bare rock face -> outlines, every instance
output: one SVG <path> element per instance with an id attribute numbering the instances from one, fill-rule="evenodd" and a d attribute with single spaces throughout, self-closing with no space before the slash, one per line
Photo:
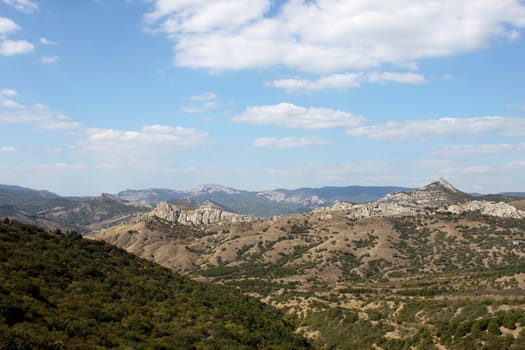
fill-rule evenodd
<path id="1" fill-rule="evenodd" d="M 166 202 L 159 202 L 155 208 L 147 216 L 155 216 L 167 221 L 172 222 L 178 222 L 180 215 L 182 210 L 178 207 L 174 205 L 171 205 Z"/>
<path id="2" fill-rule="evenodd" d="M 214 224 L 219 224 L 254 221 L 258 217 L 233 213 L 222 210 L 211 203 L 206 203 L 202 206 L 193 210 L 184 208 L 164 202 L 160 202 L 155 209 L 154 209 L 147 215 L 151 217 L 157 217 L 170 222 L 177 222 L 181 224 L 195 226 L 206 226 Z"/>
<path id="3" fill-rule="evenodd" d="M 450 212 L 456 214 L 460 214 L 464 212 L 478 212 L 483 215 L 487 215 L 492 216 L 518 219 L 525 218 L 525 211 L 519 210 L 513 206 L 503 202 L 494 203 L 496 202 L 478 201 L 472 201 L 457 205 L 452 205 L 447 208 L 445 212 Z"/>
<path id="4" fill-rule="evenodd" d="M 306 207 L 312 207 L 324 205 L 326 204 L 326 200 L 321 199 L 319 196 L 315 195 L 311 196 L 307 196 L 298 194 L 291 195 L 287 195 L 284 193 L 276 191 L 264 191 L 257 193 L 257 198 L 262 198 L 279 203 L 293 203 L 305 206 Z"/>
<path id="5" fill-rule="evenodd" d="M 374 202 L 360 206 L 355 206 L 354 210 L 349 214 L 350 218 L 389 216 L 412 216 L 425 209 L 434 209 L 455 204 L 462 200 L 466 195 L 449 184 L 445 179 L 442 178 L 437 181 L 414 191 L 392 193 Z"/>
<path id="6" fill-rule="evenodd" d="M 327 207 L 315 208 L 317 209 L 312 210 L 312 213 L 317 214 L 324 214 L 329 215 L 330 212 L 339 211 L 343 211 L 354 210 L 363 206 L 364 205 L 357 204 L 353 204 L 349 202 L 339 202 L 335 204 Z"/>
<path id="7" fill-rule="evenodd" d="M 472 197 L 458 190 L 442 178 L 438 181 L 434 182 L 415 191 L 394 193 L 388 195 L 374 202 L 365 205 L 357 206 L 353 206 L 348 217 L 352 219 L 366 217 L 384 217 L 407 216 L 414 216 L 429 209 L 458 214 L 465 212 L 478 212 L 482 215 L 510 218 L 525 218 L 525 211 L 522 211 L 511 205 L 501 202 L 498 203 L 486 201 L 470 200 Z"/>

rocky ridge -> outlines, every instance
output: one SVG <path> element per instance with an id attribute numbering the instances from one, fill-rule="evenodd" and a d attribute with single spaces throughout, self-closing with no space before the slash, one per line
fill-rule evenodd
<path id="1" fill-rule="evenodd" d="M 287 195 L 284 193 L 276 191 L 264 191 L 256 193 L 258 198 L 262 198 L 279 203 L 283 202 L 288 203 L 300 204 L 306 207 L 318 207 L 324 205 L 326 205 L 327 201 L 315 195 L 311 196 L 306 196 L 298 194 L 292 195 Z"/>
<path id="2" fill-rule="evenodd" d="M 483 215 L 510 218 L 525 218 L 525 212 L 507 203 L 476 200 L 471 196 L 457 189 L 443 178 L 414 191 L 407 191 L 392 193 L 376 201 L 366 204 L 353 204 L 349 202 L 339 202 L 331 206 L 314 209 L 310 213 L 321 215 L 321 219 L 330 217 L 331 212 L 347 211 L 347 217 L 351 219 L 381 217 L 395 217 L 414 216 L 427 211 L 437 211 L 458 214 L 466 212 L 477 212 Z M 147 217 L 156 217 L 171 222 L 186 225 L 204 227 L 212 225 L 221 225 L 242 222 L 250 222 L 259 219 L 255 216 L 232 213 L 209 201 L 205 201 L 196 209 L 191 209 L 161 201 L 150 213 L 146 214 Z M 264 196 L 270 196 L 275 201 L 286 201 L 291 199 L 277 192 L 265 192 Z"/>
<path id="3" fill-rule="evenodd" d="M 499 217 L 510 218 L 518 219 L 525 218 L 525 211 L 520 210 L 513 206 L 506 203 L 500 202 L 497 203 L 484 201 L 478 201 L 470 201 L 466 203 L 456 205 L 452 205 L 448 207 L 445 211 L 455 214 L 460 214 L 466 212 L 478 212 L 483 215 Z"/>
<path id="4" fill-rule="evenodd" d="M 175 202 L 182 200 L 190 200 L 196 202 L 209 200 L 229 208 L 234 212 L 262 217 L 271 217 L 275 215 L 283 215 L 307 211 L 317 208 L 332 205 L 340 201 L 350 201 L 356 203 L 367 203 L 381 198 L 388 193 L 408 189 L 401 187 L 354 186 L 338 187 L 308 188 L 300 188 L 292 190 L 281 189 L 254 191 L 239 190 L 219 185 L 210 184 L 200 186 L 187 190 L 154 189 L 134 190 L 127 190 L 117 193 L 117 197 L 130 201 L 139 202 L 153 206 L 162 201 Z"/>
<path id="5" fill-rule="evenodd" d="M 478 212 L 483 215 L 513 218 L 525 218 L 525 212 L 507 203 L 475 200 L 473 197 L 457 189 L 449 183 L 443 178 L 440 179 L 414 191 L 408 191 L 392 193 L 376 201 L 366 204 L 338 203 L 330 207 L 314 209 L 313 213 L 327 213 L 344 210 L 349 212 L 347 217 L 352 219 L 376 217 L 393 217 L 414 216 L 426 211 L 435 211 L 448 212 L 456 214 L 460 214 L 464 212 Z"/>
<path id="6" fill-rule="evenodd" d="M 355 218 L 364 217 L 387 216 L 412 216 L 425 209 L 433 209 L 457 203 L 457 200 L 463 193 L 455 188 L 444 179 L 442 178 L 415 191 L 408 191 L 389 194 L 382 198 L 374 202 L 356 207 L 349 216 Z"/>
<path id="7" fill-rule="evenodd" d="M 206 202 L 198 208 L 193 210 L 179 206 L 170 204 L 166 202 L 160 202 L 151 212 L 144 215 L 147 217 L 156 217 L 171 222 L 194 226 L 220 225 L 228 223 L 247 222 L 258 219 L 254 216 L 238 214 L 229 212 L 222 209 L 210 202 Z"/>

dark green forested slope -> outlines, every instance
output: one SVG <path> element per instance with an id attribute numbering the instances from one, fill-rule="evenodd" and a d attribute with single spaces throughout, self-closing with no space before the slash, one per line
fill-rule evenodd
<path id="1" fill-rule="evenodd" d="M 49 233 L 37 227 L 4 220 L 0 225 L 0 349 L 98 349 L 105 348 L 150 349 L 300 349 L 309 347 L 301 338 L 293 333 L 293 328 L 274 310 L 253 299 L 243 296 L 237 291 L 198 283 L 100 242 L 84 240 L 76 233 Z"/>

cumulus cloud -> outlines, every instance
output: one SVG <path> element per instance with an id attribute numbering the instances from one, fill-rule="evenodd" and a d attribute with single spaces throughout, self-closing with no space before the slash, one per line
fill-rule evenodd
<path id="1" fill-rule="evenodd" d="M 285 89 L 289 91 L 300 90 L 342 89 L 359 87 L 363 83 L 378 83 L 393 82 L 409 84 L 423 84 L 426 80 L 424 75 L 410 72 L 401 73 L 397 72 L 373 72 L 369 73 L 353 73 L 335 74 L 322 77 L 316 80 L 300 79 L 289 78 L 287 79 L 280 79 L 267 83 L 268 86 Z"/>
<path id="2" fill-rule="evenodd" d="M 11 89 L 0 89 L 0 105 L 7 108 L 22 108 L 23 106 L 19 103 L 13 100 L 12 98 L 16 97 L 19 93 L 15 90 Z"/>
<path id="3" fill-rule="evenodd" d="M 305 1 L 291 0 L 277 3 L 270 0 L 220 0 L 214 1 L 192 0 L 153 0 L 153 8 L 144 17 L 148 30 L 164 33 L 174 44 L 174 62 L 179 66 L 212 70 L 236 70 L 280 65 L 308 72 L 330 72 L 368 69 L 386 64 L 408 66 L 421 59 L 452 55 L 475 50 L 489 45 L 495 40 L 516 40 L 525 24 L 525 5 L 519 0 L 463 0 L 405 0 L 387 1 L 375 0 L 355 2 L 328 0 Z"/>
<path id="4" fill-rule="evenodd" d="M 0 55 L 5 56 L 10 56 L 32 52 L 34 49 L 34 45 L 26 40 L 11 40 L 6 38 L 5 35 L 12 32 L 18 31 L 20 28 L 15 22 L 8 18 L 0 17 Z"/>
<path id="5" fill-rule="evenodd" d="M 34 51 L 34 45 L 29 42 L 25 40 L 4 40 L 0 42 L 0 55 L 6 56 L 10 56 L 27 53 Z"/>
<path id="6" fill-rule="evenodd" d="M 2 106 L 8 108 L 23 108 L 23 105 L 11 99 L 7 98 L 1 98 L 0 101 Z"/>
<path id="7" fill-rule="evenodd" d="M 18 25 L 15 22 L 8 18 L 2 17 L 0 17 L 0 34 L 5 34 L 7 33 L 16 31 L 20 29 Z"/>
<path id="8" fill-rule="evenodd" d="M 13 97 L 18 95 L 18 92 L 16 90 L 12 89 L 1 89 L 0 92 L 0 96 L 4 96 Z"/>
<path id="9" fill-rule="evenodd" d="M 19 11 L 26 13 L 30 13 L 38 9 L 38 5 L 36 2 L 28 0 L 2 0 L 4 3 L 8 5 L 13 7 Z"/>
<path id="10" fill-rule="evenodd" d="M 464 135 L 471 136 L 488 133 L 506 136 L 525 136 L 525 119 L 521 118 L 511 118 L 496 116 L 485 116 L 487 117 L 463 118 L 445 118 L 422 120 L 411 120 L 399 122 L 395 121 L 391 121 L 382 125 L 364 126 L 348 129 L 347 134 L 351 136 L 361 136 L 375 139 L 397 141 L 413 138 L 420 139 L 427 135 L 456 136 Z"/>
<path id="11" fill-rule="evenodd" d="M 1 146 L 0 148 L 0 152 L 7 153 L 11 152 L 15 152 L 16 150 L 16 148 L 15 147 L 7 146 Z"/>
<path id="12" fill-rule="evenodd" d="M 318 137 L 284 137 L 280 138 L 272 137 L 261 137 L 254 140 L 253 144 L 255 147 L 268 148 L 274 148 L 278 149 L 291 148 L 305 147 L 314 146 L 322 146 L 327 145 L 333 143 L 332 141 L 323 139 Z"/>
<path id="13" fill-rule="evenodd" d="M 175 127 L 160 125 L 150 125 L 144 127 L 138 131 L 90 128 L 85 130 L 85 138 L 78 142 L 78 151 L 92 157 L 106 159 L 112 159 L 126 157 L 154 157 L 158 155 L 171 154 L 180 148 L 185 148 L 201 146 L 208 143 L 208 132 L 191 128 Z"/>
<path id="14" fill-rule="evenodd" d="M 255 106 L 247 108 L 245 112 L 234 117 L 233 120 L 239 122 L 245 122 L 253 124 L 265 124 L 283 127 L 311 129 L 340 128 L 348 128 L 356 126 L 365 120 L 365 118 L 342 111 L 323 108 L 308 108 L 299 106 L 289 103 L 282 103 L 274 105 Z"/>

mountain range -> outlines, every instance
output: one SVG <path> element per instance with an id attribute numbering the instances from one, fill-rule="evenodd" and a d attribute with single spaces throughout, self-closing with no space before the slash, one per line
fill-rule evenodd
<path id="1" fill-rule="evenodd" d="M 525 212 L 513 205 L 524 201 L 516 201 L 507 203 L 482 200 L 460 191 L 442 179 L 419 189 L 392 193 L 372 202 L 360 204 L 341 202 L 302 213 L 263 218 L 230 212 L 210 202 L 197 208 L 190 208 L 161 201 L 151 212 L 134 215 L 128 220 L 100 231 L 87 237 L 106 240 L 145 258 L 150 258 L 166 266 L 179 271 L 190 270 L 197 270 L 208 264 L 239 264 L 239 250 L 248 249 L 251 259 L 255 253 L 264 250 L 268 256 L 260 257 L 267 262 L 288 254 L 294 245 L 284 244 L 281 240 L 291 240 L 302 247 L 307 247 L 310 255 L 309 261 L 319 255 L 314 247 L 328 245 L 327 237 L 333 238 L 338 251 L 341 247 L 353 245 L 340 241 L 342 237 L 347 238 L 351 234 L 365 240 L 373 236 L 387 248 L 390 263 L 400 262 L 391 255 L 404 255 L 396 248 L 382 241 L 391 235 L 393 228 L 392 220 L 399 218 L 438 217 L 480 215 L 521 220 L 525 218 Z M 353 231 L 361 223 L 367 226 L 375 227 L 375 234 Z M 202 231 L 200 234 L 181 235 L 177 233 L 182 227 L 188 227 Z M 260 245 L 261 239 L 272 248 L 263 250 Z M 368 267 L 368 258 L 360 268 L 360 274 Z M 315 237 L 316 245 L 309 241 L 308 231 Z M 380 256 L 385 259 L 384 250 L 381 254 L 373 253 L 369 258 Z M 336 230 L 338 239 L 334 234 L 327 234 Z"/>
<path id="2" fill-rule="evenodd" d="M 326 202 L 295 213 L 266 217 L 233 210 L 234 199 L 249 192 L 209 185 L 189 191 L 171 191 L 177 197 L 165 198 L 162 190 L 146 190 L 142 193 L 158 198 L 150 204 L 138 197 L 130 201 L 108 194 L 93 198 L 65 198 L 45 192 L 10 187 L 4 197 L 9 205 L 2 208 L 16 214 L 24 208 L 27 220 L 49 220 L 50 224 L 80 227 L 86 240 L 101 240 L 201 282 L 229 287 L 281 310 L 295 325 L 295 332 L 304 336 L 318 349 L 523 349 L 525 336 L 525 200 L 507 195 L 474 195 L 463 192 L 442 178 L 420 188 L 390 192 L 375 200 L 362 203 L 328 199 L 337 197 L 337 190 L 332 188 L 321 198 L 321 190 L 303 190 L 303 198 L 316 196 Z M 21 250 L 50 246 L 61 233 L 57 230 L 51 238 L 38 232 L 39 242 L 22 243 L 16 250 L 26 257 L 32 254 Z M 294 195 L 283 190 L 254 193 L 269 204 L 286 203 L 284 199 Z M 106 272 L 97 275 L 99 260 L 95 259 L 85 273 L 106 279 Z M 43 271 L 55 270 L 64 263 L 48 265 L 36 261 Z M 22 289 L 25 294 L 47 295 L 48 289 L 44 283 L 38 294 L 30 289 Z M 71 291 L 82 291 L 83 285 L 71 284 Z M 10 251 L 0 249 L 0 263 Z M 18 235 L 23 238 L 31 228 L 23 228 Z M 0 294 L 13 293 L 0 285 Z M 80 239 L 80 235 L 66 233 L 66 237 Z M 34 202 L 46 208 L 37 212 Z M 41 285 L 45 279 L 36 278 L 33 282 Z M 23 191 L 21 196 L 12 195 L 15 190 Z M 35 313 L 27 322 L 39 319 Z M 227 322 L 226 329 L 238 329 Z M 8 237 L 7 243 L 21 240 Z M 42 305 L 36 304 L 36 310 L 44 310 Z M 12 216 L 3 222 L 13 223 Z M 21 277 L 19 286 L 27 284 Z M 0 324 L 0 334 L 6 330 Z M 21 301 L 32 301 L 25 296 Z M 85 270 L 77 268 L 70 273 Z"/>
<path id="3" fill-rule="evenodd" d="M 519 318 L 525 308 L 525 200 L 499 195 L 480 197 L 462 192 L 442 178 L 418 189 L 391 193 L 373 202 L 361 203 L 340 202 L 300 213 L 264 218 L 232 213 L 211 203 L 194 209 L 161 201 L 151 212 L 134 215 L 128 220 L 85 237 L 105 241 L 129 252 L 200 280 L 234 287 L 298 318 L 299 328 L 319 349 L 407 349 L 411 348 L 484 349 L 519 349 L 525 338 L 525 317 Z"/>
<path id="4" fill-rule="evenodd" d="M 105 194 L 95 197 L 66 197 L 44 190 L 35 190 L 18 186 L 0 185 L 0 217 L 11 217 L 23 222 L 41 225 L 46 227 L 70 230 L 86 233 L 104 228 L 125 220 L 134 214 L 148 211 L 162 201 L 194 209 L 204 205 L 211 203 L 227 212 L 264 217 L 305 212 L 316 208 L 329 206 L 339 202 L 369 203 L 379 199 L 390 193 L 414 190 L 408 188 L 392 186 L 358 186 L 288 189 L 278 189 L 267 191 L 245 191 L 219 185 L 209 184 L 186 190 L 160 189 L 126 190 L 113 195 Z M 511 201 L 513 197 L 509 195 L 476 195 L 480 199 L 486 199 L 496 201 Z M 519 196 L 520 192 L 513 194 Z"/>
<path id="5" fill-rule="evenodd" d="M 378 199 L 391 192 L 407 190 L 407 188 L 392 186 L 356 186 L 312 188 L 301 188 L 293 190 L 279 189 L 264 191 L 248 191 L 235 189 L 214 184 L 210 184 L 183 191 L 164 189 L 129 190 L 116 193 L 117 197 L 125 200 L 139 202 L 150 205 L 155 205 L 162 201 L 169 201 L 176 202 L 181 200 L 202 201 L 211 201 L 223 206 L 233 212 L 248 214 L 264 217 L 302 212 L 321 206 L 331 205 L 338 201 L 348 201 L 356 203 L 369 202 Z"/>
<path id="6" fill-rule="evenodd" d="M 227 211 L 243 214 L 264 217 L 302 212 L 318 207 L 332 204 L 339 200 L 359 202 L 377 199 L 390 192 L 404 189 L 400 187 L 369 187 L 365 186 L 327 187 L 319 189 L 309 189 L 262 191 L 244 191 L 217 185 L 204 185 L 184 191 L 164 189 L 128 190 L 114 194 L 105 194 L 95 197 L 66 197 L 44 190 L 36 190 L 18 186 L 0 185 L 0 217 L 11 217 L 23 222 L 36 224 L 52 228 L 58 228 L 86 233 L 126 219 L 133 214 L 148 211 L 162 200 L 192 208 L 196 208 L 206 203 L 211 202 Z"/>

